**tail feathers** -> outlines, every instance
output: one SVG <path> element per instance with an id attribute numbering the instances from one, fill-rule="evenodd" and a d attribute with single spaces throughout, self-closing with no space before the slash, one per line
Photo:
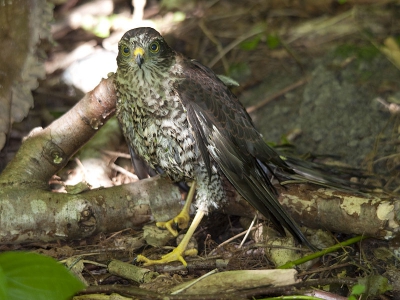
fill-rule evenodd
<path id="1" fill-rule="evenodd" d="M 285 174 L 286 178 L 293 180 L 300 180 L 316 184 L 322 186 L 337 189 L 343 191 L 361 193 L 371 191 L 373 187 L 357 182 L 349 180 L 353 177 L 367 177 L 359 171 L 355 169 L 336 166 L 329 166 L 324 164 L 307 161 L 291 157 L 287 157 L 283 160 L 295 174 Z"/>
<path id="2" fill-rule="evenodd" d="M 245 199 L 256 209 L 262 214 L 270 219 L 275 225 L 277 230 L 284 236 L 286 235 L 284 228 L 286 228 L 299 242 L 308 246 L 311 250 L 316 251 L 317 249 L 310 243 L 291 216 L 286 212 L 277 199 L 273 186 L 268 181 L 264 180 L 264 174 L 260 174 L 264 171 L 254 168 L 248 173 L 243 176 L 243 174 L 232 172 L 222 166 L 222 170 L 228 179 Z"/>
<path id="3" fill-rule="evenodd" d="M 315 251 L 315 247 L 311 245 L 294 220 L 284 209 L 279 202 L 275 191 L 268 177 L 268 173 L 264 173 L 264 168 L 268 170 L 268 166 L 263 166 L 263 164 L 247 153 L 242 152 L 227 136 L 221 134 L 216 128 L 213 133 L 214 135 L 213 141 L 215 145 L 210 145 L 208 148 L 212 157 L 219 167 L 222 172 L 239 193 L 255 208 L 265 216 L 270 218 L 282 235 L 285 235 L 285 227 L 298 240 Z"/>

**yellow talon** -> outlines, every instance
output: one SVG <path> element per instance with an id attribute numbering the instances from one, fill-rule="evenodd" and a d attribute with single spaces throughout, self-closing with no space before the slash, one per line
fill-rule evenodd
<path id="1" fill-rule="evenodd" d="M 184 229 L 188 227 L 189 221 L 190 220 L 189 209 L 185 210 L 185 206 L 180 213 L 174 218 L 166 222 L 157 222 L 156 225 L 158 227 L 167 229 L 172 234 L 176 237 L 177 235 L 178 237 L 178 231 L 173 228 L 173 227 L 176 223 L 180 229 Z"/>
<path id="2" fill-rule="evenodd" d="M 186 251 L 182 249 L 181 244 L 177 247 L 171 252 L 167 254 L 162 256 L 161 259 L 157 260 L 152 260 L 142 255 L 138 255 L 137 257 L 137 261 L 140 262 L 144 262 L 143 266 L 147 266 L 157 264 L 163 264 L 176 261 L 180 261 L 184 266 L 188 266 L 183 256 L 192 256 L 197 255 L 197 250 L 195 249 L 190 249 Z"/>
<path id="3" fill-rule="evenodd" d="M 183 256 L 188 255 L 197 255 L 197 249 L 192 249 L 186 250 L 188 244 L 195 231 L 203 217 L 206 212 L 204 209 L 198 209 L 192 223 L 189 228 L 182 240 L 176 248 L 171 252 L 167 254 L 162 256 L 160 260 L 153 260 L 149 259 L 142 255 L 137 255 L 137 262 L 144 262 L 144 266 L 156 264 L 162 264 L 171 262 L 176 261 L 180 261 L 184 266 L 188 266 Z M 185 224 L 187 225 L 189 218 L 189 209 L 191 201 L 193 198 L 196 185 L 194 181 L 190 190 L 184 207 L 181 213 L 175 218 L 167 222 L 158 222 L 160 223 L 164 223 L 165 227 L 171 226 L 175 219 L 185 219 L 187 223 Z M 185 216 L 187 213 L 187 221 Z M 179 224 L 179 221 L 176 222 Z"/>
<path id="4" fill-rule="evenodd" d="M 157 222 L 156 225 L 158 227 L 167 229 L 172 234 L 176 237 L 177 235 L 178 237 L 178 232 L 173 227 L 176 223 L 178 226 L 178 228 L 183 229 L 187 228 L 189 224 L 190 216 L 189 214 L 190 210 L 190 206 L 194 197 L 195 187 L 196 186 L 195 182 L 193 182 L 188 194 L 186 198 L 186 201 L 184 206 L 181 212 L 174 218 L 168 221 L 164 222 Z"/>

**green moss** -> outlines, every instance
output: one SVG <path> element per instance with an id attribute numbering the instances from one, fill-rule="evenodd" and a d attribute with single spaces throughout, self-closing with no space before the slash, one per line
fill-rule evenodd
<path id="1" fill-rule="evenodd" d="M 251 70 L 248 64 L 246 63 L 241 62 L 237 63 L 234 63 L 229 66 L 229 77 L 233 78 L 235 80 L 240 81 L 245 78 L 251 74 Z"/>
<path id="2" fill-rule="evenodd" d="M 239 45 L 242 50 L 249 51 L 254 50 L 258 45 L 261 39 L 261 36 L 259 35 L 256 36 L 250 39 L 248 39 L 244 41 Z"/>
<path id="3" fill-rule="evenodd" d="M 377 56 L 380 52 L 375 46 L 371 45 L 359 45 L 361 46 L 350 44 L 345 44 L 337 47 L 334 54 L 340 57 L 347 57 L 354 56 L 361 60 L 366 61 L 370 61 Z"/>
<path id="4" fill-rule="evenodd" d="M 269 48 L 271 49 L 275 49 L 280 45 L 280 41 L 279 36 L 278 36 L 274 34 L 269 34 L 266 41 Z"/>

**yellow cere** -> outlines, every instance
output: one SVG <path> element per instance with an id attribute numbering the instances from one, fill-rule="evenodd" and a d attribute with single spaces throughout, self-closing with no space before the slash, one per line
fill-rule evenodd
<path id="1" fill-rule="evenodd" d="M 144 48 L 139 47 L 135 48 L 135 49 L 133 53 L 135 57 L 140 54 L 142 56 L 144 56 L 145 51 L 142 49 Z"/>

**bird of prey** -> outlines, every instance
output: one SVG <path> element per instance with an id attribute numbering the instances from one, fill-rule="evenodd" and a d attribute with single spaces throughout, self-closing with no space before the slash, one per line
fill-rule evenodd
<path id="1" fill-rule="evenodd" d="M 192 197 L 195 186 L 196 190 L 195 200 L 197 207 L 197 213 L 186 235 L 179 246 L 159 260 L 150 260 L 142 256 L 138 258 L 148 264 L 162 263 L 178 260 L 187 265 L 183 257 L 188 241 L 205 213 L 210 209 L 219 207 L 225 200 L 225 192 L 222 183 L 225 177 L 244 198 L 261 213 L 273 221 L 281 233 L 285 234 L 284 227 L 299 241 L 313 248 L 291 216 L 285 211 L 277 200 L 277 196 L 268 176 L 277 169 L 292 175 L 297 171 L 292 167 L 265 143 L 261 134 L 256 130 L 250 117 L 237 98 L 212 70 L 195 60 L 189 59 L 171 49 L 160 34 L 152 28 L 136 28 L 125 33 L 119 43 L 119 52 L 117 58 L 118 67 L 115 78 L 115 84 L 117 92 L 117 117 L 134 158 L 145 161 L 153 170 L 161 170 L 177 182 L 182 181 L 193 182 L 188 197 Z M 189 218 L 188 214 L 189 200 L 183 210 L 174 220 L 160 224 L 176 234 L 170 226 L 177 222 L 181 228 L 187 227 Z"/>

